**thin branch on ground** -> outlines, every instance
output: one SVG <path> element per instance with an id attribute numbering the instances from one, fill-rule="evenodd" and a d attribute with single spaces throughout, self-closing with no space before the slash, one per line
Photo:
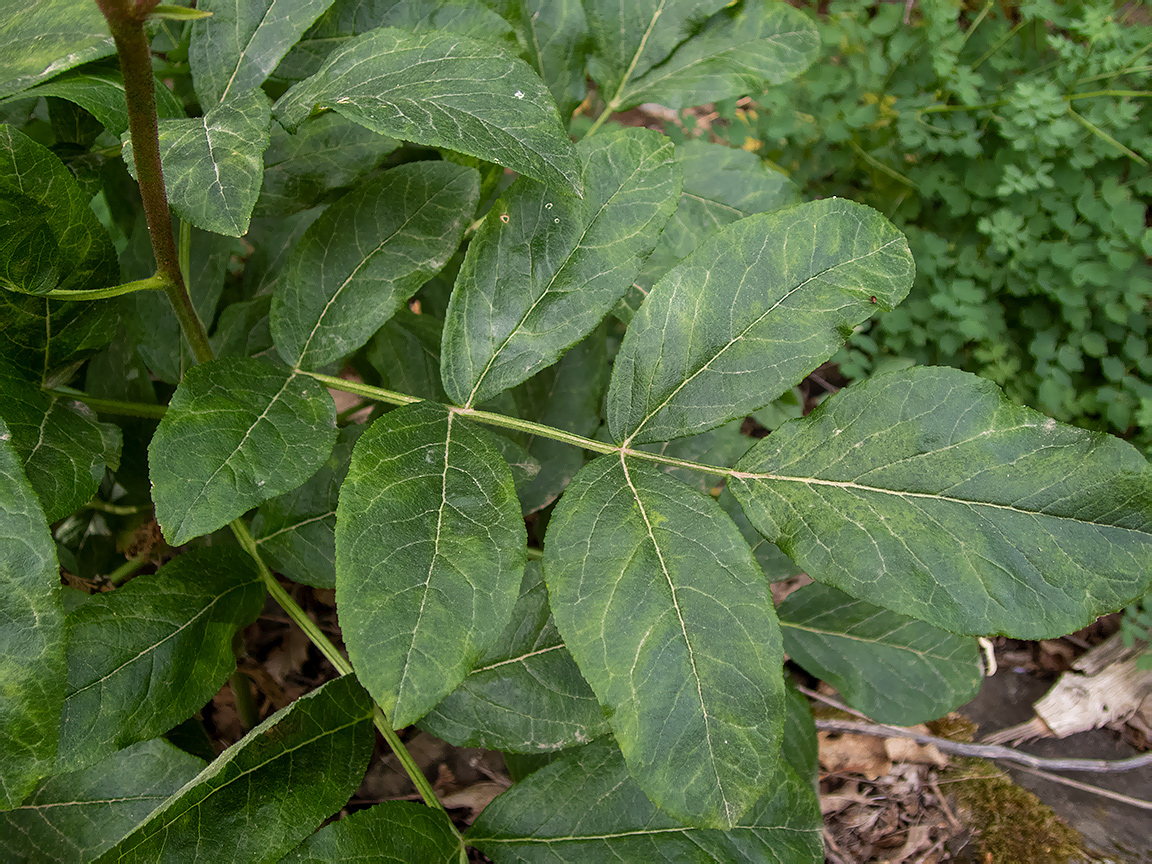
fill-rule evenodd
<path id="1" fill-rule="evenodd" d="M 1063 759 L 1040 757 L 1001 745 L 983 745 L 952 741 L 948 739 L 899 727 L 856 721 L 818 719 L 814 721 L 819 730 L 882 737 L 898 737 L 911 739 L 918 743 L 935 745 L 940 751 L 965 756 L 1008 761 L 1035 769 L 1044 769 L 1101 773 L 1128 771 L 1152 765 L 1152 752 L 1120 760 L 1086 759 Z"/>

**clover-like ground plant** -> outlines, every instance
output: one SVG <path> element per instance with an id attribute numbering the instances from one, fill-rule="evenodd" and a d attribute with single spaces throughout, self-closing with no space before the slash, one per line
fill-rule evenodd
<path id="1" fill-rule="evenodd" d="M 1120 439 L 1071 427 L 1009 402 L 991 382 L 948 368 L 906 368 L 849 386 L 801 417 L 792 389 L 872 316 L 897 305 L 915 274 L 906 239 L 875 210 L 841 199 L 801 202 L 792 183 L 748 153 L 619 125 L 611 117 L 645 102 L 680 108 L 758 92 L 800 73 L 817 53 L 816 33 L 802 12 L 771 0 L 398 0 L 201 0 L 195 10 L 138 0 L 3 0 L 0 69 L 0 845 L 6 861 L 466 861 L 469 846 L 496 861 L 822 861 L 813 720 L 783 673 L 785 654 L 878 721 L 913 724 L 968 699 L 981 680 L 974 636 L 1057 637 L 1142 596 L 1152 577 L 1152 475 L 1143 456 Z M 219 755 L 195 715 L 231 677 L 241 715 L 252 715 L 251 690 L 235 659 L 270 594 L 336 674 L 262 720 Z M 464 829 L 451 821 L 396 732 L 414 724 L 452 743 L 503 750 L 516 782 Z M 409 774 L 425 803 L 386 801 L 316 829 L 349 802 L 373 752 L 376 728 Z M 291 582 L 334 591 L 341 646 L 298 605 Z M 774 607 L 770 583 L 802 571 L 815 580 Z M 374 406 L 366 424 L 335 408 L 334 390 Z"/>

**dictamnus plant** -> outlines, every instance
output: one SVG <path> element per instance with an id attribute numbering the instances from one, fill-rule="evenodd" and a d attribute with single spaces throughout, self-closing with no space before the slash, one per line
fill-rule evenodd
<path id="1" fill-rule="evenodd" d="M 70 861 L 465 860 L 469 844 L 497 861 L 822 860 L 813 721 L 782 673 L 785 653 L 879 721 L 912 722 L 940 714 L 972 695 L 980 677 L 974 634 L 1057 637 L 1143 595 L 1152 573 L 1152 476 L 1142 455 L 1121 440 L 1071 427 L 1009 402 L 992 383 L 950 368 L 909 368 L 848 387 L 802 418 L 790 392 L 862 323 L 903 300 L 915 272 L 905 238 L 874 210 L 839 198 L 801 203 L 792 184 L 747 153 L 699 143 L 676 147 L 662 135 L 605 121 L 645 101 L 678 108 L 758 91 L 800 73 L 816 54 L 816 31 L 792 6 L 758 0 L 508 0 L 497 2 L 203 1 L 195 11 L 126 0 L 41 0 L 5 10 L 0 141 L 0 473 L 0 817 L 5 858 Z M 252 694 L 236 667 L 237 636 L 272 596 L 336 673 L 207 762 L 196 713 L 231 676 L 242 714 Z M 501 749 L 517 781 L 461 834 L 396 733 L 413 723 L 451 742 Z M 426 802 L 382 802 L 315 830 L 350 801 L 372 752 L 376 727 Z M 342 648 L 296 602 L 290 582 L 334 590 Z M 590 75 L 599 117 L 573 145 L 565 121 L 584 100 Z M 770 582 L 802 570 L 816 580 L 774 608 Z M 369 423 L 347 423 L 333 390 L 374 403 Z M 750 415 L 774 430 L 756 443 L 741 432 Z"/>

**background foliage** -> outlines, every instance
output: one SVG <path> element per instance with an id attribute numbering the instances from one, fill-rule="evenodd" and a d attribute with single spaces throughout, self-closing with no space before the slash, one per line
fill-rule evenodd
<path id="1" fill-rule="evenodd" d="M 916 285 L 900 308 L 856 332 L 838 359 L 849 378 L 864 375 L 898 358 L 957 366 L 998 382 L 1012 397 L 1062 420 L 1128 437 L 1147 453 L 1152 446 L 1152 359 L 1148 347 L 1152 277 L 1152 230 L 1147 223 L 1147 202 L 1152 193 L 1152 72 L 1148 16 L 1138 3 L 1031 0 L 1021 3 L 928 1 L 909 5 L 858 0 L 835 0 L 820 7 L 821 58 L 802 75 L 738 107 L 734 99 L 715 106 L 721 120 L 711 128 L 721 138 L 778 162 L 809 196 L 843 195 L 879 208 L 906 233 L 917 263 Z"/>

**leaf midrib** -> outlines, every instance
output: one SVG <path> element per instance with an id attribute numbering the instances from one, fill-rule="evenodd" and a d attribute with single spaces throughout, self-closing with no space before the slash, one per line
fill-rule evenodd
<path id="1" fill-rule="evenodd" d="M 1093 521 L 1089 519 L 1044 512 L 1043 510 L 1028 510 L 1005 504 L 952 497 L 935 493 L 925 493 L 887 489 L 881 487 L 867 486 L 849 481 L 833 481 L 814 478 L 804 478 L 764 473 L 745 472 L 732 469 L 717 469 L 717 472 L 739 480 L 762 480 L 774 482 L 787 482 L 847 489 L 855 491 L 879 493 L 898 497 L 917 498 L 942 501 L 974 507 L 986 507 L 1018 513 L 1024 515 L 1069 521 L 1101 528 L 1107 528 L 1146 535 L 1152 540 L 1152 531 Z"/>
<path id="2" fill-rule="evenodd" d="M 783 617 L 779 617 L 779 623 L 782 628 L 789 628 L 809 633 L 816 636 L 847 640 L 912 654 L 918 657 L 928 658 L 945 662 L 954 662 L 953 655 L 943 655 L 930 651 L 920 651 L 905 645 L 884 641 L 878 638 L 857 636 L 840 631 L 836 631 L 807 626 L 789 621 Z"/>
<path id="3" fill-rule="evenodd" d="M 724 805 L 726 819 L 730 829 L 735 823 L 732 817 L 731 806 L 724 791 L 713 748 L 709 714 L 703 695 L 701 678 L 696 664 L 695 653 L 688 635 L 686 624 L 679 603 L 676 587 L 669 571 L 659 544 L 656 540 L 651 522 L 638 490 L 632 481 L 625 456 L 622 451 L 620 460 L 624 477 L 644 521 L 649 540 L 658 558 L 662 572 L 670 589 L 672 603 L 677 615 L 682 637 L 687 649 L 698 696 L 698 700 L 705 727 L 704 736 L 708 746 L 709 759 L 721 800 Z"/>
<path id="4" fill-rule="evenodd" d="M 212 796 L 251 774 L 299 750 L 325 738 L 331 737 L 368 719 L 372 715 L 366 715 L 355 717 L 342 725 L 324 729 L 317 735 L 292 747 L 286 747 L 210 790 L 205 796 L 174 813 L 172 819 L 140 837 L 134 846 L 125 848 L 123 852 L 129 852 L 151 839 L 160 831 L 164 831 L 187 813 L 201 808 Z M 203 771 L 167 798 L 175 803 L 186 793 L 198 785 L 217 776 L 243 754 L 246 748 L 242 748 L 230 759 L 226 760 L 218 758 Z M 132 833 L 144 830 L 153 819 L 158 819 L 169 812 L 162 807 L 134 829 Z M 261 731 L 261 727 L 257 727 L 253 732 Z M 288 718 L 282 717 L 281 722 Z"/>

